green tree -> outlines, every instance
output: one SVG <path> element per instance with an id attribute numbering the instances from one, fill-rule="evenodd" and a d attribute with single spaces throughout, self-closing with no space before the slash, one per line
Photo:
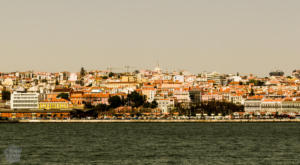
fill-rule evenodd
<path id="1" fill-rule="evenodd" d="M 34 79 L 35 86 L 36 85 L 38 85 L 38 79 Z M 17 82 L 16 80 L 16 84 L 17 86 Z"/>
<path id="2" fill-rule="evenodd" d="M 129 101 L 130 106 L 135 107 L 139 107 L 143 105 L 144 105 L 144 104 L 146 100 L 145 96 L 139 94 L 139 93 L 135 91 L 131 93 L 127 96 L 128 103 Z"/>
<path id="3" fill-rule="evenodd" d="M 61 98 L 67 100 L 69 100 L 69 94 L 67 93 L 59 93 L 61 94 L 57 95 L 57 98 Z"/>
<path id="4" fill-rule="evenodd" d="M 252 96 L 256 95 L 255 94 L 254 90 L 251 88 L 251 91 L 249 95 Z"/>
<path id="5" fill-rule="evenodd" d="M 83 103 L 86 109 L 91 109 L 95 107 L 90 103 L 92 102 L 86 102 L 84 101 Z"/>
<path id="6" fill-rule="evenodd" d="M 110 72 L 108 76 L 108 77 L 112 78 L 111 77 L 115 76 L 115 73 L 111 72 Z"/>
<path id="7" fill-rule="evenodd" d="M 59 85 L 59 80 L 58 82 L 57 78 L 55 84 L 58 85 Z"/>
<path id="8" fill-rule="evenodd" d="M 95 108 L 95 110 L 105 111 L 109 110 L 109 106 L 105 104 L 98 104 Z"/>
<path id="9" fill-rule="evenodd" d="M 75 82 L 75 83 L 81 86 L 84 86 L 84 80 L 82 79 L 78 80 Z"/>
<path id="10" fill-rule="evenodd" d="M 116 108 L 121 106 L 122 105 L 122 101 L 120 97 L 118 96 L 113 96 L 111 97 L 110 97 L 108 101 L 109 103 L 111 108 Z"/>
<path id="11" fill-rule="evenodd" d="M 207 102 L 201 102 L 199 106 L 200 110 L 201 108 L 202 113 L 207 113 L 209 115 L 213 114 L 218 115 L 216 114 L 221 113 L 223 115 L 228 115 L 233 113 L 234 112 L 243 112 L 244 110 L 244 106 L 240 105 L 237 105 L 233 103 L 229 102 L 228 102 L 211 101 Z M 196 108 L 196 112 L 197 114 L 197 110 Z"/>
<path id="12" fill-rule="evenodd" d="M 151 108 L 153 108 L 153 109 L 158 107 L 158 104 L 156 100 L 155 100 L 151 102 Z"/>
<path id="13" fill-rule="evenodd" d="M 84 77 L 86 75 L 86 71 L 83 66 L 80 71 L 80 77 Z"/>
<path id="14" fill-rule="evenodd" d="M 2 93 L 2 100 L 6 100 L 4 101 L 10 100 L 11 96 L 11 95 L 10 91 L 3 90 Z"/>
<path id="15" fill-rule="evenodd" d="M 90 109 L 92 110 L 89 110 L 85 112 L 84 111 L 84 116 L 87 117 L 92 117 L 97 118 L 98 116 L 98 111 L 94 109 Z"/>
<path id="16" fill-rule="evenodd" d="M 150 108 L 151 107 L 151 103 L 147 102 L 145 102 L 143 106 L 145 108 Z"/>
<path id="17" fill-rule="evenodd" d="M 251 83 L 255 84 L 253 85 L 256 86 L 263 86 L 264 84 L 264 82 L 260 80 L 256 80 L 253 79 L 249 80 L 248 84 Z"/>

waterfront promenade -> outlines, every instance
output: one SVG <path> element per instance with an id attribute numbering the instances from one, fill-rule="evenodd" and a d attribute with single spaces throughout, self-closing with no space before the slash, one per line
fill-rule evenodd
<path id="1" fill-rule="evenodd" d="M 17 120 L 14 122 L 25 123 L 253 123 L 260 123 L 267 122 L 265 123 L 280 122 L 300 122 L 300 119 L 254 119 L 250 120 L 246 119 L 236 119 L 232 120 Z"/>

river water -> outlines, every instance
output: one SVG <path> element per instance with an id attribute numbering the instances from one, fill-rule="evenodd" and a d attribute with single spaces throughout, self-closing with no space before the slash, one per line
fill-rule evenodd
<path id="1" fill-rule="evenodd" d="M 128 164 L 213 164 L 211 165 L 221 164 L 300 164 L 300 123 L 2 123 L 0 126 L 0 152 L 1 150 L 0 164 L 8 164 L 16 162 L 15 164 Z"/>

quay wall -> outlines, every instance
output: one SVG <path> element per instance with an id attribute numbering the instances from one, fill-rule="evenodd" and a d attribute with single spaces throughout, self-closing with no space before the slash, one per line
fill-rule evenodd
<path id="1" fill-rule="evenodd" d="M 249 120 L 241 119 L 238 119 L 234 120 L 18 120 L 19 123 L 253 123 L 261 123 L 266 122 L 270 123 L 275 122 L 300 122 L 300 119 L 281 119 L 257 120 Z"/>

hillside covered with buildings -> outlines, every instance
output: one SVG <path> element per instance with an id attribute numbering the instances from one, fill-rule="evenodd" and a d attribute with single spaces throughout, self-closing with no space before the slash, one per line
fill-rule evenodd
<path id="1" fill-rule="evenodd" d="M 239 118 L 254 117 L 295 116 L 300 113 L 300 90 L 299 71 L 295 70 L 291 76 L 286 76 L 282 73 L 278 74 L 272 72 L 269 77 L 258 77 L 253 75 L 227 74 L 223 74 L 215 72 L 204 72 L 196 75 L 185 71 L 177 72 L 166 72 L 157 67 L 153 70 L 138 70 L 131 72 L 118 73 L 107 70 L 102 71 L 98 70 L 87 71 L 82 67 L 79 73 L 61 72 L 55 73 L 30 71 L 26 72 L 22 72 L 0 73 L 1 108 L 0 117 L 9 118 L 46 118 L 50 116 L 52 118 L 64 118 L 90 116 L 97 118 L 128 116 L 134 117 L 143 116 L 195 116 L 199 117 L 216 116 L 223 116 L 230 115 Z"/>

